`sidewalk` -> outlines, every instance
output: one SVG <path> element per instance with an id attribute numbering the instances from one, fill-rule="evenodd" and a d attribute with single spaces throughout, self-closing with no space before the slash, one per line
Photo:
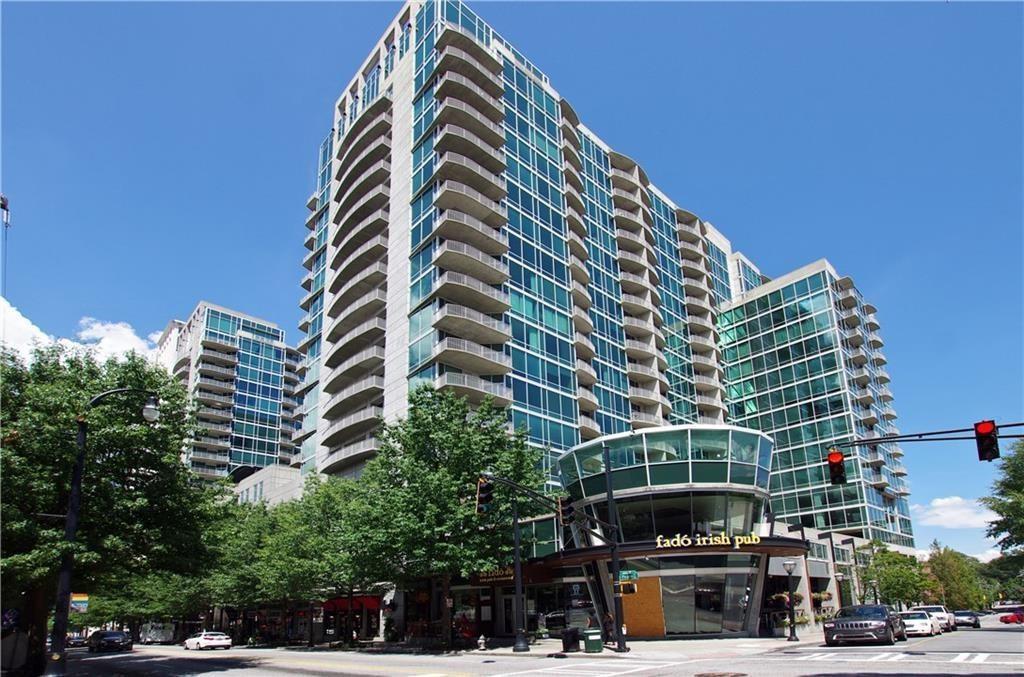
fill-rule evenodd
<path id="1" fill-rule="evenodd" d="M 529 657 L 536 658 L 556 654 L 569 658 L 594 658 L 663 661 L 678 661 L 696 658 L 730 658 L 770 653 L 793 647 L 785 638 L 762 638 L 739 637 L 711 639 L 627 640 L 628 653 L 617 653 L 605 645 L 605 650 L 600 653 L 575 652 L 563 654 L 561 639 L 544 639 L 530 645 L 530 652 L 514 653 L 510 645 L 484 650 L 470 650 L 462 653 L 469 656 L 491 655 Z"/>

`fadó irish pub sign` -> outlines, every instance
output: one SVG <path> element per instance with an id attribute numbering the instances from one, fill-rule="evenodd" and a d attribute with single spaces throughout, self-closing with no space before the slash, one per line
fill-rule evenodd
<path id="1" fill-rule="evenodd" d="M 746 545 L 758 545 L 761 540 L 759 536 L 752 532 L 747 535 L 728 536 L 724 531 L 717 535 L 686 535 L 676 534 L 670 538 L 658 534 L 656 541 L 656 548 L 669 548 L 708 547 L 720 546 L 731 547 L 736 550 Z"/>

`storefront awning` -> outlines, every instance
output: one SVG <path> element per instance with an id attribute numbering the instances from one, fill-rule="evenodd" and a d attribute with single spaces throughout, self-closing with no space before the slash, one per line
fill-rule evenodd
<path id="1" fill-rule="evenodd" d="M 367 595 L 356 595 L 351 598 L 352 602 L 352 609 L 358 611 L 365 609 L 366 610 L 375 611 L 381 609 L 381 598 L 377 596 Z M 338 597 L 323 602 L 323 610 L 326 612 L 347 611 L 349 608 L 349 597 Z"/>
<path id="2" fill-rule="evenodd" d="M 638 542 L 619 545 L 619 556 L 623 559 L 636 558 L 648 556 L 669 556 L 715 554 L 766 554 L 774 557 L 802 557 L 809 551 L 809 543 L 805 540 L 781 536 L 761 536 L 757 544 L 744 544 L 739 548 L 715 546 L 659 547 L 657 542 Z M 585 548 L 564 550 L 545 557 L 543 563 L 549 566 L 570 566 L 583 564 L 599 560 L 609 560 L 611 555 L 609 546 L 596 546 Z"/>

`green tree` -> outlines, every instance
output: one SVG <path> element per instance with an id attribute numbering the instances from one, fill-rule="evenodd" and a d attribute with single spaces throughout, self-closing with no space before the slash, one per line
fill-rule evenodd
<path id="1" fill-rule="evenodd" d="M 999 539 L 998 543 L 1004 554 L 1010 554 L 1024 548 L 1024 439 L 1017 439 L 1008 452 L 1004 452 L 999 463 L 999 475 L 994 483 L 991 495 L 979 500 L 996 514 L 998 518 L 991 523 L 988 529 L 988 535 Z"/>
<path id="2" fill-rule="evenodd" d="M 874 580 L 878 581 L 880 599 L 885 603 L 894 604 L 899 602 L 909 606 L 920 601 L 927 586 L 927 579 L 922 566 L 916 558 L 882 548 L 876 552 L 872 567 Z"/>
<path id="3" fill-rule="evenodd" d="M 199 528 L 216 508 L 219 491 L 197 482 L 192 474 L 181 462 L 180 453 L 190 429 L 187 395 L 181 385 L 162 370 L 136 355 L 100 364 L 89 354 L 52 347 L 36 351 L 28 367 L 8 349 L 0 352 L 0 467 L 3 477 L 0 570 L 3 576 L 2 605 L 21 610 L 30 639 L 30 655 L 35 668 L 41 667 L 47 617 L 55 595 L 56 576 L 65 547 L 62 516 L 66 510 L 73 464 L 77 453 L 75 434 L 77 416 L 85 414 L 89 427 L 80 524 L 75 545 L 74 591 L 87 592 L 102 588 L 105 581 L 120 580 L 158 570 L 188 572 L 203 557 L 204 544 Z M 118 386 L 158 391 L 161 401 L 161 419 L 157 425 L 146 424 L 139 415 L 144 397 L 130 394 L 111 397 L 101 407 L 85 411 L 90 397 Z"/>
<path id="4" fill-rule="evenodd" d="M 932 544 L 927 563 L 930 581 L 927 590 L 930 600 L 944 605 L 951 609 L 967 609 L 976 608 L 982 605 L 984 594 L 977 567 L 979 563 L 974 559 L 964 554 L 942 545 L 936 540 Z"/>
<path id="5" fill-rule="evenodd" d="M 534 488 L 542 486 L 538 451 L 528 447 L 523 433 L 507 433 L 507 415 L 486 402 L 473 412 L 464 398 L 424 387 L 411 392 L 408 418 L 383 427 L 381 452 L 366 465 L 361 481 L 352 485 L 352 518 L 346 522 L 347 547 L 365 579 L 403 584 L 420 578 L 438 576 L 443 582 L 446 597 L 451 576 L 464 576 L 508 563 L 512 545 L 511 512 L 513 496 L 503 485 L 496 488 L 493 509 L 481 515 L 475 511 L 475 488 L 480 473 L 488 468 L 498 475 Z M 521 514 L 530 515 L 528 503 L 523 501 Z M 450 627 L 447 606 L 442 627 Z"/>
<path id="6" fill-rule="evenodd" d="M 1010 600 L 1024 600 L 1024 551 L 1014 554 L 1004 555 L 979 566 L 979 572 L 985 581 L 989 582 L 985 603 L 989 605 L 1001 599 Z"/>

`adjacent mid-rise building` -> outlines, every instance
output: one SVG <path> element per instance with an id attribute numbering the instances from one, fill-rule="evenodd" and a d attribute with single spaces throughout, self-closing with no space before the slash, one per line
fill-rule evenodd
<path id="1" fill-rule="evenodd" d="M 557 483 L 556 458 L 568 449 L 601 436 L 668 425 L 737 423 L 777 435 L 785 430 L 780 421 L 748 412 L 751 396 L 776 397 L 771 365 L 742 363 L 751 347 L 730 333 L 747 305 L 772 296 L 790 275 L 771 283 L 721 232 L 668 197 L 633 159 L 602 142 L 536 66 L 459 1 L 411 0 L 404 5 L 335 102 L 331 131 L 320 146 L 318 184 L 308 203 L 301 351 L 303 423 L 296 436 L 302 470 L 354 476 L 376 451 L 378 424 L 404 415 L 410 389 L 422 383 L 507 407 L 511 425 L 527 430 L 530 442 L 545 450 L 544 467 Z M 824 279 L 829 291 L 836 371 L 842 369 L 842 396 L 849 427 L 829 429 L 834 441 L 867 431 L 852 387 L 840 332 L 845 278 Z M 884 492 L 862 493 L 858 482 L 858 499 L 888 515 L 905 515 L 905 501 Z M 804 517 L 804 495 L 780 491 L 777 513 Z M 773 482 L 790 483 L 808 464 L 780 466 Z M 869 507 L 861 518 L 842 521 L 843 530 L 878 517 Z M 797 447 L 796 435 L 775 445 L 784 454 Z M 910 531 L 901 527 L 878 532 L 894 539 Z M 882 450 L 887 463 L 895 469 L 895 451 Z M 826 511 L 831 505 L 813 499 L 815 510 Z M 767 373 L 741 381 L 754 368 Z M 892 477 L 892 493 L 904 487 Z"/>
<path id="2" fill-rule="evenodd" d="M 292 439 L 298 420 L 300 403 L 295 394 L 301 357 L 298 351 L 286 345 L 284 332 L 272 323 L 203 301 L 199 303 L 187 321 L 171 320 L 158 342 L 157 360 L 184 382 L 194 401 L 197 431 L 185 452 L 186 461 L 197 474 L 209 478 L 221 477 L 240 466 L 262 467 L 292 461 L 295 445 Z"/>

